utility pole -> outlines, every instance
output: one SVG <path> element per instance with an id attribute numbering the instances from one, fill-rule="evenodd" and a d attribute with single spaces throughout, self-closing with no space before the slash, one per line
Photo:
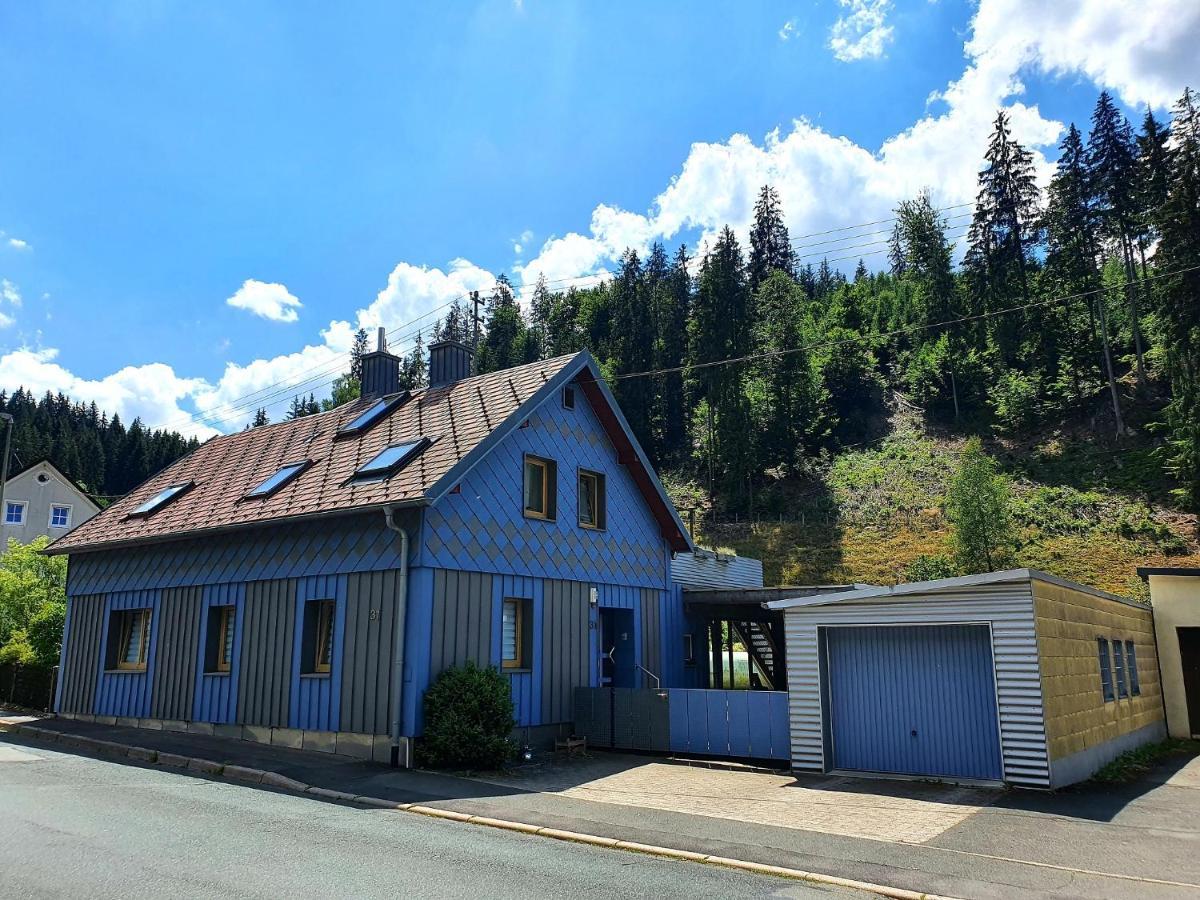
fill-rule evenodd
<path id="1" fill-rule="evenodd" d="M 4 499 L 4 490 L 8 477 L 9 463 L 14 417 L 8 413 L 0 413 L 0 421 L 4 421 L 6 428 L 5 439 L 2 464 L 0 462 L 0 535 L 3 535 L 3 526 L 7 518 L 7 511 Z M 0 549 L 0 553 L 7 552 L 7 541 L 2 541 L 3 545 Z"/>
<path id="2" fill-rule="evenodd" d="M 472 355 L 471 365 L 473 374 L 477 374 L 478 358 L 478 352 L 480 337 L 480 328 L 481 324 L 480 307 L 481 302 L 478 290 L 471 292 L 473 336 Z"/>

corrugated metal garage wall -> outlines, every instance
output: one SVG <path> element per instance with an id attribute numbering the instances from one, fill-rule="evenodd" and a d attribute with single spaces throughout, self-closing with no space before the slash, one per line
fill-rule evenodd
<path id="1" fill-rule="evenodd" d="M 1031 586 L 1028 581 L 988 584 L 952 591 L 909 595 L 905 600 L 835 604 L 791 609 L 785 611 L 792 759 L 794 769 L 823 771 L 826 767 L 817 625 L 991 623 L 1005 781 L 1036 787 L 1050 786 Z"/>

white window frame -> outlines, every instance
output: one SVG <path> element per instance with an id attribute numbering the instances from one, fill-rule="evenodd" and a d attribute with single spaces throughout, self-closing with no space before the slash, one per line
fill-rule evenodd
<path id="1" fill-rule="evenodd" d="M 13 527 L 21 527 L 25 525 L 27 521 L 28 501 L 12 500 L 5 497 L 5 503 L 3 525 Z M 8 519 L 8 505 L 11 504 L 20 507 L 20 514 L 19 521 L 11 522 Z"/>
<path id="2" fill-rule="evenodd" d="M 71 521 L 73 510 L 73 504 L 52 503 L 50 507 L 48 522 L 48 527 L 58 529 L 69 529 L 71 526 Z M 66 519 L 65 523 L 61 525 L 55 524 L 54 519 L 54 514 L 56 509 L 66 509 Z"/>

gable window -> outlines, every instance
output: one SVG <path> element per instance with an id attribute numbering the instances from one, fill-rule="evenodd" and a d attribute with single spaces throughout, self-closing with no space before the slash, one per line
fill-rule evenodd
<path id="1" fill-rule="evenodd" d="M 1132 696 L 1140 696 L 1140 682 L 1137 665 L 1135 646 L 1133 641 L 1125 641 L 1126 653 L 1126 657 L 1129 679 L 1130 692 Z"/>
<path id="2" fill-rule="evenodd" d="M 328 674 L 331 670 L 335 622 L 335 600 L 309 600 L 304 603 L 302 655 L 302 674 L 311 675 L 319 675 Z"/>
<path id="3" fill-rule="evenodd" d="M 132 517 L 148 516 L 171 501 L 187 491 L 194 486 L 194 481 L 170 486 L 161 490 L 153 496 L 135 508 L 128 516 Z"/>
<path id="4" fill-rule="evenodd" d="M 605 476 L 601 473 L 580 469 L 579 476 L 578 521 L 580 527 L 603 530 L 606 526 Z"/>
<path id="5" fill-rule="evenodd" d="M 563 396 L 562 394 L 564 408 L 572 411 L 575 407 L 575 391 L 573 387 L 569 386 L 563 389 Z"/>
<path id="6" fill-rule="evenodd" d="M 502 617 L 501 640 L 502 670 L 516 670 L 532 668 L 532 661 L 530 653 L 531 638 L 530 629 L 532 618 L 530 614 L 531 600 L 519 598 L 507 598 L 503 600 Z"/>
<path id="7" fill-rule="evenodd" d="M 205 673 L 218 674 L 230 673 L 232 666 L 236 620 L 236 607 L 232 605 L 212 606 L 208 611 L 208 622 L 206 635 L 205 664 Z"/>
<path id="8" fill-rule="evenodd" d="M 285 465 L 259 484 L 245 495 L 247 499 L 258 499 L 267 497 L 273 494 L 291 481 L 304 471 L 312 462 L 308 460 Z"/>
<path id="9" fill-rule="evenodd" d="M 49 526 L 53 528 L 69 528 L 72 506 L 55 504 L 51 506 Z"/>
<path id="10" fill-rule="evenodd" d="M 151 610 L 147 608 L 114 611 L 110 614 L 109 624 L 106 669 L 110 671 L 131 671 L 138 672 L 146 670 L 149 642 L 149 629 L 151 617 Z"/>
<path id="11" fill-rule="evenodd" d="M 7 525 L 14 525 L 19 526 L 24 525 L 25 521 L 26 502 L 9 500 L 5 502 L 5 516 L 4 523 Z"/>
<path id="12" fill-rule="evenodd" d="M 1104 702 L 1113 701 L 1115 697 L 1112 679 L 1109 643 L 1106 638 L 1100 637 L 1097 642 L 1102 691 Z"/>
<path id="13" fill-rule="evenodd" d="M 523 492 L 525 517 L 552 520 L 556 518 L 556 495 L 557 467 L 555 461 L 526 454 L 524 458 L 524 483 Z"/>
<path id="14" fill-rule="evenodd" d="M 1117 694 L 1118 698 L 1128 698 L 1128 689 L 1125 676 L 1124 653 L 1124 647 L 1122 641 L 1118 640 L 1112 640 L 1112 647 L 1114 662 L 1114 672 Z"/>

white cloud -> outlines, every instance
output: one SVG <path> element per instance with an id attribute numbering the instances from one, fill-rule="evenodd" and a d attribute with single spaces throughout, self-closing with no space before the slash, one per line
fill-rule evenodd
<path id="1" fill-rule="evenodd" d="M 796 36 L 798 23 L 796 19 L 791 19 L 784 23 L 784 25 L 779 29 L 778 34 L 779 39 L 783 41 L 787 41 Z"/>
<path id="2" fill-rule="evenodd" d="M 1200 73 L 1200 4 L 1192 0 L 1158 0 L 1139 4 L 1122 0 L 1057 0 L 1053 4 L 1037 0 L 983 0 L 973 22 L 973 32 L 966 48 L 969 55 L 1014 72 L 1027 65 L 1053 75 L 1084 74 L 1091 82 L 1113 88 L 1128 105 L 1150 104 L 1163 109 L 1178 99 L 1187 83 L 1194 86 Z"/>
<path id="3" fill-rule="evenodd" d="M 830 30 L 829 47 L 837 59 L 846 62 L 853 62 L 865 59 L 875 59 L 883 56 L 887 45 L 893 40 L 894 30 L 886 21 L 892 5 L 891 0 L 839 0 L 841 7 L 850 11 L 839 17 Z"/>
<path id="4" fill-rule="evenodd" d="M 4 313 L 0 312 L 0 329 L 5 329 L 14 325 L 16 320 L 12 317 Z"/>
<path id="5" fill-rule="evenodd" d="M 961 76 L 930 95 L 930 110 L 914 124 L 875 147 L 864 147 L 800 118 L 758 140 L 736 133 L 724 141 L 694 143 L 676 174 L 643 213 L 597 204 L 587 228 L 546 238 L 531 261 L 513 268 L 527 292 L 541 273 L 557 287 L 597 280 L 607 275 L 626 246 L 644 254 L 650 242 L 695 232 L 708 241 L 727 223 L 745 239 L 759 187 L 770 182 L 778 189 L 793 237 L 889 217 L 897 202 L 928 186 L 942 206 L 972 201 L 982 154 L 997 108 L 1008 111 L 1015 136 L 1030 148 L 1044 178 L 1064 124 L 1044 116 L 1036 106 L 1023 103 L 1022 71 L 1037 70 L 1056 76 L 1079 75 L 1118 91 L 1123 99 L 1168 103 L 1189 83 L 1200 82 L 1198 62 L 1185 51 L 1200 42 L 1200 4 L 1166 0 L 1127 13 L 1108 0 L 1061 2 L 1050 9 L 1034 0 L 981 0 L 965 50 L 966 62 Z M 216 384 L 181 377 L 161 363 L 129 368 L 97 381 L 79 378 L 57 363 L 54 350 L 17 350 L 0 357 L 0 385 L 60 390 L 120 412 L 124 419 L 139 413 L 148 423 L 182 427 L 189 404 L 209 415 L 213 425 L 190 426 L 203 435 L 240 428 L 262 404 L 277 421 L 295 393 L 326 394 L 329 381 L 343 368 L 355 327 L 395 327 L 411 322 L 428 329 L 444 304 L 473 290 L 490 291 L 495 275 L 461 258 L 442 269 L 398 263 L 375 298 L 348 321 L 331 322 L 317 341 L 292 354 L 227 366 Z M 849 270 L 858 254 L 877 261 L 884 256 L 852 245 L 877 240 L 873 236 L 834 240 L 815 248 L 832 258 L 851 257 L 838 265 Z M 1108 10 L 1118 27 L 1099 29 L 1097 7 Z M 521 255 L 534 249 L 530 232 L 515 240 Z M 254 401 L 238 399 L 252 391 L 261 392 Z M 295 315 L 295 307 L 284 304 L 279 312 Z M 230 413 L 229 403 L 251 407 Z"/>
<path id="6" fill-rule="evenodd" d="M 263 318 L 275 321 L 288 323 L 298 321 L 298 309 L 302 307 L 301 301 L 291 293 L 283 284 L 262 282 L 254 279 L 248 279 L 242 285 L 226 302 L 228 306 L 247 310 Z"/>
<path id="7" fill-rule="evenodd" d="M 31 249 L 29 244 L 24 240 L 14 237 L 8 239 L 8 245 L 13 248 L 19 250 L 24 250 Z"/>
<path id="8" fill-rule="evenodd" d="M 514 253 L 518 258 L 523 254 L 525 249 L 533 240 L 534 234 L 531 229 L 525 229 L 512 243 Z"/>
<path id="9" fill-rule="evenodd" d="M 20 306 L 22 303 L 22 298 L 18 286 L 7 279 L 0 279 L 0 297 L 3 301 L 15 306 Z"/>

